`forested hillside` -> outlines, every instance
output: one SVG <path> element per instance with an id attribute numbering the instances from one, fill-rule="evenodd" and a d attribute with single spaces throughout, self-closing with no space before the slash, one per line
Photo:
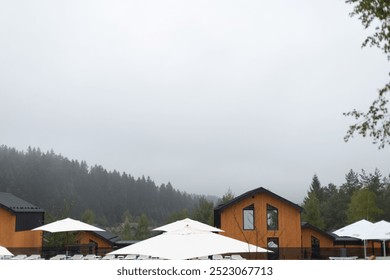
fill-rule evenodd
<path id="1" fill-rule="evenodd" d="M 43 152 L 35 148 L 29 148 L 25 151 L 21 151 L 5 146 L 0 146 L 0 192 L 9 192 L 44 209 L 49 217 L 60 217 L 66 215 L 81 219 L 91 219 L 101 226 L 115 228 L 120 232 L 126 232 L 131 224 L 143 223 L 150 226 L 163 224 L 169 221 L 186 217 L 190 217 L 209 224 L 213 224 L 213 202 L 202 196 L 185 193 L 174 189 L 170 183 L 158 186 L 148 177 L 135 178 L 128 174 L 115 171 L 108 171 L 101 166 L 89 166 L 83 161 L 71 160 L 52 151 L 48 152 Z M 363 218 L 373 221 L 384 219 L 390 221 L 390 177 L 381 175 L 380 170 L 367 174 L 363 169 L 360 174 L 352 170 L 345 176 L 345 182 L 340 187 L 331 183 L 322 187 L 317 175 L 313 176 L 312 182 L 302 205 L 303 209 L 302 220 L 306 221 L 327 231 L 339 228 L 347 224 Z M 136 231 L 133 225 L 132 232 Z M 233 198 L 232 193 L 228 199 Z"/>
<path id="2" fill-rule="evenodd" d="M 302 220 L 309 222 L 318 227 L 327 231 L 337 229 L 361 219 L 365 219 L 374 222 L 384 219 L 390 222 L 390 176 L 383 176 L 379 170 L 375 170 L 374 173 L 368 173 L 364 170 L 358 173 L 351 170 L 345 177 L 345 181 L 342 185 L 338 186 L 331 183 L 322 187 L 318 176 L 314 175 L 307 195 L 304 200 L 303 206 L 304 210 L 302 216 Z"/>
<path id="3" fill-rule="evenodd" d="M 21 151 L 5 146 L 0 146 L 0 192 L 9 192 L 29 202 L 42 208 L 51 215 L 60 216 L 66 207 L 73 217 L 79 218 L 87 211 L 93 213 L 98 223 L 104 226 L 115 226 L 123 220 L 123 215 L 129 213 L 134 217 L 140 217 L 143 213 L 147 216 L 150 225 L 164 223 L 174 213 L 182 211 L 192 211 L 199 201 L 200 197 L 176 190 L 169 183 L 158 186 L 148 177 L 135 178 L 128 174 L 105 170 L 102 166 L 89 166 L 83 161 L 70 160 L 53 152 L 42 152 L 38 149 L 30 148 L 26 151 Z"/>

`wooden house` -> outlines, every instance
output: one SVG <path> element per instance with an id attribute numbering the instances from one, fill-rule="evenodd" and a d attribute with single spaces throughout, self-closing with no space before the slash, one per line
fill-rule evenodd
<path id="1" fill-rule="evenodd" d="M 304 221 L 301 228 L 302 238 L 302 248 L 303 252 L 302 259 L 325 259 L 331 256 L 336 256 L 344 254 L 340 250 L 335 244 L 336 236 L 328 233 Z"/>
<path id="2" fill-rule="evenodd" d="M 77 234 L 77 242 L 80 246 L 80 247 L 84 254 L 97 254 L 104 255 L 109 252 L 112 251 L 113 247 L 117 246 L 117 242 L 121 239 L 118 236 L 107 231 L 84 231 L 86 232 L 81 232 Z"/>
<path id="3" fill-rule="evenodd" d="M 30 230 L 43 224 L 44 216 L 44 210 L 25 201 L 9 193 L 0 192 L 0 245 L 9 248 L 42 248 L 42 234 L 38 231 L 32 231 Z"/>
<path id="4" fill-rule="evenodd" d="M 264 188 L 261 187 L 245 193 L 224 204 L 220 205 L 214 209 L 214 225 L 224 231 L 224 235 L 265 248 L 268 248 L 275 252 L 265 257 L 272 259 L 300 259 L 302 250 L 301 231 L 301 214 L 302 208 L 296 204 Z"/>
<path id="5" fill-rule="evenodd" d="M 225 231 L 221 234 L 271 250 L 275 253 L 264 254 L 257 254 L 254 258 L 267 259 L 328 259 L 333 256 L 338 257 L 358 256 L 360 258 L 364 258 L 363 241 L 358 239 L 347 237 L 340 237 L 331 233 L 328 233 L 306 222 L 301 222 L 301 214 L 302 208 L 296 204 L 264 188 L 257 188 L 241 195 L 224 204 L 217 206 L 214 210 L 214 226 L 215 226 Z M 380 256 L 383 251 L 383 243 L 378 241 L 367 241 L 367 255 L 373 255 Z"/>

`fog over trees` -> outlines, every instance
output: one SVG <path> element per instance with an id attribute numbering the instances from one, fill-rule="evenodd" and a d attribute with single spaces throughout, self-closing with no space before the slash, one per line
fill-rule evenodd
<path id="1" fill-rule="evenodd" d="M 234 198 L 235 195 L 229 187 L 222 198 L 212 198 L 199 194 L 191 194 L 177 190 L 169 182 L 158 186 L 150 177 L 135 178 L 129 174 L 112 171 L 108 171 L 103 167 L 98 165 L 90 166 L 84 161 L 71 160 L 52 151 L 43 152 L 38 148 L 29 148 L 24 152 L 2 145 L 0 149 L 0 191 L 11 193 L 46 210 L 46 222 L 69 216 L 98 225 L 118 234 L 124 239 L 142 239 L 150 236 L 149 228 L 188 217 L 213 225 L 213 210 L 217 203 L 225 203 Z M 327 231 L 339 228 L 347 224 L 363 218 L 373 221 L 384 219 L 390 221 L 390 175 L 384 176 L 379 170 L 369 173 L 362 169 L 360 173 L 350 170 L 345 176 L 345 181 L 340 187 L 333 184 L 321 185 L 320 176 L 314 175 L 302 204 L 302 220 Z"/>
<path id="2" fill-rule="evenodd" d="M 175 190 L 169 182 L 159 186 L 149 177 L 134 178 L 129 174 L 112 171 L 108 171 L 100 165 L 88 166 L 85 161 L 70 160 L 63 156 L 57 154 L 53 151 L 43 152 L 36 148 L 28 148 L 26 152 L 0 145 L 0 191 L 9 192 L 27 201 L 44 209 L 48 215 L 55 217 L 63 216 L 64 209 L 68 208 L 67 212 L 71 217 L 90 219 L 103 226 L 114 226 L 124 221 L 124 214 L 130 213 L 135 220 L 141 218 L 145 222 L 144 214 L 148 220 L 149 225 L 162 224 L 175 212 L 186 210 L 190 213 L 195 209 L 201 196 Z"/>

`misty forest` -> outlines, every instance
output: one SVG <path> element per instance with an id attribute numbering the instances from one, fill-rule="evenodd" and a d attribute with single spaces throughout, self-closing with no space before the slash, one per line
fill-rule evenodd
<path id="1" fill-rule="evenodd" d="M 38 148 L 28 148 L 25 152 L 2 145 L 0 149 L 0 191 L 11 193 L 45 210 L 46 214 L 46 222 L 69 216 L 103 227 L 125 239 L 143 239 L 149 236 L 148 228 L 186 217 L 190 217 L 204 223 L 213 224 L 213 208 L 218 203 L 225 202 L 234 197 L 230 189 L 221 199 L 197 194 L 190 194 L 174 189 L 170 182 L 158 186 L 148 177 L 135 178 L 128 174 L 115 171 L 108 171 L 100 165 L 90 166 L 84 161 L 71 160 L 52 151 L 43 152 Z M 340 187 L 331 183 L 322 187 L 318 175 L 313 175 L 311 185 L 308 183 L 308 192 L 302 204 L 302 220 L 310 223 L 326 231 L 338 228 L 362 218 L 374 221 L 382 219 L 390 220 L 390 177 L 383 176 L 378 169 L 368 175 L 363 169 L 359 174 L 351 170 L 345 175 L 345 182 Z"/>
<path id="2" fill-rule="evenodd" d="M 189 194 L 174 189 L 170 183 L 157 186 L 149 177 L 133 178 L 131 175 L 114 171 L 108 171 L 101 166 L 88 166 L 85 161 L 78 162 L 57 154 L 52 151 L 44 153 L 39 149 L 29 148 L 24 152 L 5 146 L 0 146 L 0 191 L 11 193 L 45 210 L 46 222 L 68 216 L 105 227 L 113 231 L 125 231 L 123 238 L 131 238 L 144 239 L 148 233 L 140 229 L 143 233 L 137 232 L 137 225 L 141 223 L 143 228 L 150 226 L 160 225 L 172 219 L 189 216 L 208 223 L 212 222 L 211 217 L 206 217 L 202 212 L 206 207 L 212 214 L 213 204 L 209 197 Z"/>

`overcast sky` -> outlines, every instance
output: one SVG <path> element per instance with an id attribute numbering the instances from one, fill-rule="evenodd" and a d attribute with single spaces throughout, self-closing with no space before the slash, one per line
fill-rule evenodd
<path id="1" fill-rule="evenodd" d="M 354 108 L 365 110 L 377 95 L 376 90 L 385 84 L 389 67 L 386 57 L 379 49 L 360 47 L 367 34 L 357 19 L 349 17 L 352 7 L 341 0 L 254 1 L 202 0 L 191 1 L 177 0 L 38 1 L 0 1 L 0 144 L 25 150 L 30 146 L 46 151 L 51 149 L 71 159 L 86 160 L 89 165 L 99 164 L 108 169 L 129 173 L 135 177 L 150 176 L 158 185 L 169 182 L 177 189 L 191 193 L 221 196 L 230 188 L 235 195 L 261 186 L 299 204 L 307 192 L 314 174 L 318 175 L 322 184 L 342 184 L 348 170 L 373 172 L 377 167 L 385 176 L 390 173 L 389 147 L 381 151 L 367 139 L 356 137 L 346 144 L 342 139 L 353 120 L 341 115 Z"/>

